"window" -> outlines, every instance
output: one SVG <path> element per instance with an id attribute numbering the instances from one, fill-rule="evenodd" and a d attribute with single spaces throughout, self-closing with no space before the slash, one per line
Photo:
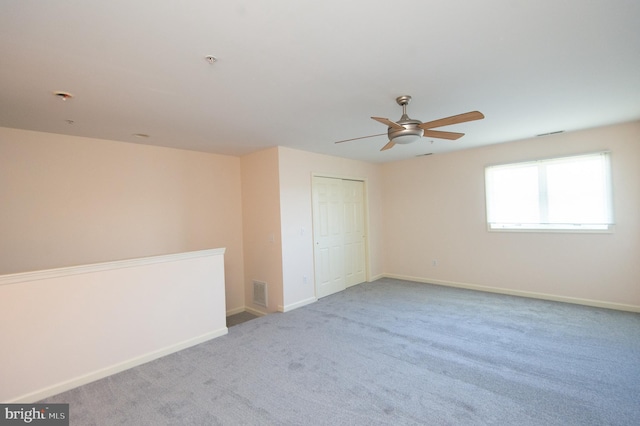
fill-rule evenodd
<path id="1" fill-rule="evenodd" d="M 609 152 L 600 153 L 487 167 L 485 171 L 487 218 L 489 230 L 602 231 L 612 230 L 613 222 Z"/>

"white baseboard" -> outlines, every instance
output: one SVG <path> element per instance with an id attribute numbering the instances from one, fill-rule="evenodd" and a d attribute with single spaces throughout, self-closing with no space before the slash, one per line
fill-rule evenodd
<path id="1" fill-rule="evenodd" d="M 92 382 L 143 364 L 184 349 L 227 334 L 229 330 L 225 327 L 214 331 L 146 354 L 111 366 L 100 369 L 72 379 L 17 397 L 5 402 L 10 403 L 32 403 Z"/>
<path id="2" fill-rule="evenodd" d="M 281 305 L 277 305 L 277 311 L 282 313 L 290 311 L 301 307 L 317 301 L 317 298 L 313 297 L 285 306 Z M 243 312 L 247 312 L 259 316 L 263 316 L 268 315 L 269 312 L 262 311 L 248 306 L 244 306 L 246 307 L 238 308 L 233 310 L 227 311 L 227 316 Z"/>
<path id="3" fill-rule="evenodd" d="M 245 311 L 257 316 L 264 316 L 268 314 L 268 312 L 266 312 L 253 308 L 246 306 L 243 308 L 243 312 Z"/>
<path id="4" fill-rule="evenodd" d="M 243 306 L 240 307 L 232 309 L 226 311 L 226 316 L 229 317 L 229 316 L 238 314 L 246 311 L 246 308 Z"/>
<path id="5" fill-rule="evenodd" d="M 310 297 L 310 298 L 291 304 L 285 306 L 279 305 L 278 306 L 278 311 L 281 312 L 288 312 L 306 305 L 313 303 L 317 301 L 317 297 Z"/>
<path id="6" fill-rule="evenodd" d="M 408 276 L 391 274 L 383 274 L 384 277 L 431 284 L 488 292 L 531 298 L 561 302 L 624 311 L 640 313 L 640 306 L 587 299 L 570 297 L 536 292 L 509 289 L 487 286 L 449 281 Z"/>
<path id="7" fill-rule="evenodd" d="M 242 307 L 237 308 L 226 311 L 226 315 L 227 317 L 245 312 L 247 312 L 257 316 L 264 316 L 268 314 L 268 313 L 257 309 L 246 306 L 242 306 Z"/>

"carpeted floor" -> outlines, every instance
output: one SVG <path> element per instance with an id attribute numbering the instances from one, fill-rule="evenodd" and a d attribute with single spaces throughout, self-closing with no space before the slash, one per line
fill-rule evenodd
<path id="1" fill-rule="evenodd" d="M 45 400 L 70 403 L 71 425 L 542 425 L 640 425 L 640 314 L 499 295 L 382 278 L 374 283 L 361 284 L 294 311 L 257 318 L 232 327 L 227 335 Z"/>

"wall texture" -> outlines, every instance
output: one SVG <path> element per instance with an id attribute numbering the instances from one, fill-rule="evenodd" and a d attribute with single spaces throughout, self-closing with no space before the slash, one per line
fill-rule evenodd
<path id="1" fill-rule="evenodd" d="M 640 190 L 640 122 L 631 123 L 514 142 L 391 163 L 383 165 L 385 274 L 455 285 L 476 286 L 503 291 L 511 291 L 587 301 L 600 301 L 623 307 L 640 307 Z M 487 232 L 486 225 L 484 182 L 484 169 L 487 165 L 599 151 L 611 150 L 616 230 L 608 234 Z"/>
<path id="2" fill-rule="evenodd" d="M 4 128 L 0 128 L 0 274 L 5 274 L 115 260 L 222 247 L 227 249 L 225 259 L 228 308 L 239 307 L 244 304 L 242 238 L 240 160 L 234 157 L 127 143 Z"/>

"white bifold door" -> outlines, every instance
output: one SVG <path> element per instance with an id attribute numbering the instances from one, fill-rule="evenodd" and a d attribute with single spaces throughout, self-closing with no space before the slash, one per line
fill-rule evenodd
<path id="1" fill-rule="evenodd" d="M 364 185 L 363 181 L 321 177 L 313 177 L 313 205 L 314 251 L 316 295 L 319 298 L 329 295 L 366 280 L 366 253 Z"/>

